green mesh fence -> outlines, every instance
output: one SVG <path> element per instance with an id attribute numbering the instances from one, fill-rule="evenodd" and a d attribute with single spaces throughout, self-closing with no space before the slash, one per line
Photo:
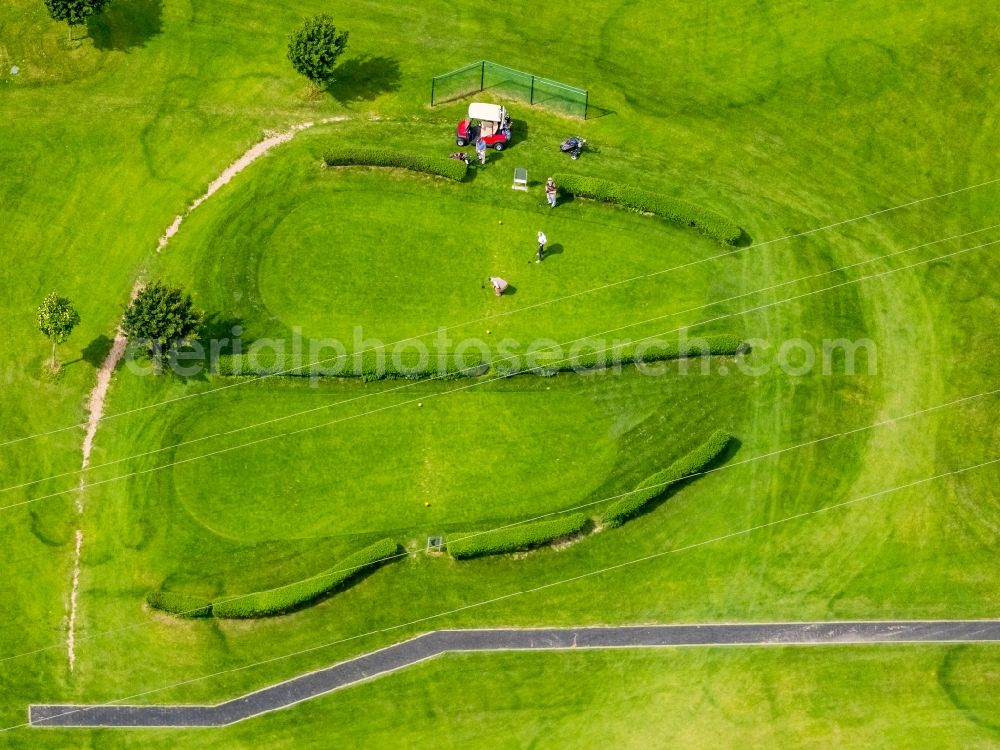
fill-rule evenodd
<path id="1" fill-rule="evenodd" d="M 489 91 L 503 96 L 522 99 L 533 105 L 539 105 L 586 119 L 588 111 L 589 95 L 586 90 L 520 71 L 483 59 L 432 79 L 431 105 L 462 98 L 473 93 Z"/>
<path id="2" fill-rule="evenodd" d="M 482 90 L 483 86 L 483 65 L 481 61 L 463 67 L 432 79 L 431 106 L 437 103 L 455 100 Z"/>

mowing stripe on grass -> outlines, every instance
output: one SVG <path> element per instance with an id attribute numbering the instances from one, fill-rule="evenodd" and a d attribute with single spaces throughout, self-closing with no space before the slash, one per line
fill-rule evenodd
<path id="1" fill-rule="evenodd" d="M 1000 177 L 947 192 L 918 199 L 811 229 L 756 243 L 749 247 L 731 251 L 648 274 L 636 276 L 610 283 L 597 287 L 539 303 L 502 314 L 502 317 L 606 289 L 678 270 L 724 256 L 730 257 L 738 253 L 754 248 L 759 248 L 810 235 L 923 203 L 944 198 L 994 184 L 1000 182 Z M 101 421 L 109 420 L 176 402 L 209 395 L 214 392 L 244 385 L 244 381 L 193 394 L 189 394 L 112 414 L 102 416 Z M 0 442 L 1 447 L 41 437 L 45 437 L 78 428 L 81 424 L 75 424 L 66 427 L 32 434 Z M 489 318 L 484 317 L 442 329 L 446 331 L 485 321 Z M 949 238 L 953 239 L 993 228 L 989 227 Z M 412 338 L 420 338 L 432 335 L 437 331 L 420 334 Z M 406 339 L 392 343 L 400 343 Z"/>
<path id="2" fill-rule="evenodd" d="M 871 424 L 814 439 L 759 455 L 692 474 L 692 477 L 705 475 L 733 468 L 768 458 L 775 457 L 803 447 L 807 447 L 838 438 L 852 435 L 944 409 L 977 399 L 1000 394 L 1000 388 L 990 391 L 974 394 Z M 568 508 L 551 512 L 488 530 L 471 533 L 470 537 L 517 526 L 521 524 L 590 507 L 605 502 L 627 497 L 635 490 Z M 92 633 L 77 639 L 83 641 L 134 630 L 148 626 L 150 622 L 142 622 L 131 625 Z M 34 650 L 10 655 L 0 658 L 0 663 L 37 654 L 60 647 L 63 644 L 53 644 Z M 174 613 L 180 615 L 193 615 L 197 610 L 206 606 L 204 602 L 194 602 L 195 607 L 189 610 Z M 410 553 L 404 551 L 387 560 L 405 556 Z"/>
<path id="3" fill-rule="evenodd" d="M 78 489 L 87 489 L 189 463 L 212 456 L 220 455 L 274 440 L 302 434 L 421 401 L 480 386 L 510 376 L 502 375 L 455 388 L 446 392 L 425 395 L 345 417 L 265 437 L 191 457 L 81 485 Z M 640 338 L 638 342 L 647 341 L 709 323 L 771 308 L 784 303 L 794 301 L 868 280 L 882 278 L 886 276 L 964 254 L 1000 243 L 996 240 L 938 256 L 901 267 L 844 282 L 737 312 L 725 314 L 700 322 Z M 39 501 L 64 495 L 78 488 L 70 488 L 0 507 L 0 511 L 29 505 Z M 381 393 L 390 393 L 412 386 L 414 381 Z M 216 436 L 240 432 L 243 427 Z M 315 411 L 329 407 L 325 405 L 309 411 Z M 261 426 L 277 420 L 270 420 L 255 426 Z M 596 352 L 607 351 L 614 347 L 607 347 Z M 155 450 L 144 455 L 160 452 Z M 570 357 L 561 361 L 570 362 Z"/>
<path id="4" fill-rule="evenodd" d="M 1000 224 L 995 224 L 990 226 L 946 238 L 925 243 L 854 263 L 764 287 L 701 305 L 674 312 L 668 313 L 638 322 L 603 331 L 592 336 L 600 337 L 619 332 L 638 325 L 642 325 L 659 320 L 701 310 L 711 306 L 723 304 L 795 284 L 848 270 L 854 268 L 889 259 L 937 244 L 952 240 L 966 237 L 999 228 Z M 567 346 L 585 341 L 584 337 L 561 344 Z"/>
<path id="5" fill-rule="evenodd" d="M 40 724 L 72 726 L 71 717 L 83 715 L 94 716 L 108 710 L 123 717 L 116 726 L 139 726 L 125 722 L 125 717 L 138 708 L 155 713 L 163 711 L 163 707 L 132 707 L 119 704 L 168 690 L 314 652 L 336 645 L 373 635 L 401 629 L 462 612 L 622 569 L 644 562 L 752 533 L 756 531 L 812 516 L 929 483 L 945 477 L 955 476 L 1000 463 L 1000 457 L 987 461 L 934 475 L 824 507 L 786 517 L 691 544 L 655 553 L 530 588 L 512 592 L 420 618 L 240 666 L 203 675 L 92 706 L 42 705 L 29 707 L 29 722 L 1 728 L 1 732 L 32 725 L 37 718 Z M 1000 625 L 1000 620 L 969 620 L 960 622 L 982 628 L 984 622 L 991 632 L 984 640 L 997 640 L 1000 636 L 1000 627 L 996 632 L 992 631 L 993 623 Z M 277 706 L 291 705 L 311 696 L 306 695 Z M 266 694 L 269 689 L 265 689 L 248 695 Z M 236 699 L 237 704 L 246 701 L 248 696 Z M 319 672 L 313 672 L 302 677 L 306 680 Z M 211 707 L 194 707 L 201 711 L 207 711 Z M 242 717 L 234 717 L 222 723 L 238 720 Z M 366 678 L 364 672 L 355 682 Z M 324 688 L 319 694 L 330 692 Z M 889 626 L 900 626 L 897 621 Z M 963 641 L 972 636 L 963 636 Z"/>
<path id="6" fill-rule="evenodd" d="M 156 454 L 165 451 L 208 440 L 219 437 L 223 437 L 317 412 L 372 397 L 372 395 L 381 395 L 395 392 L 409 387 L 414 383 L 407 384 L 383 391 L 378 394 L 365 394 L 340 401 L 335 404 L 329 404 L 258 422 L 242 427 L 193 439 L 143 452 L 126 457 L 91 466 L 91 470 L 101 468 Z M 847 281 L 839 284 L 770 303 L 762 306 L 727 314 L 655 334 L 639 339 L 637 343 L 684 331 L 696 326 L 703 325 L 736 316 L 758 311 L 784 303 L 852 284 L 887 275 L 962 254 L 971 251 L 1000 243 L 1000 240 L 997 240 L 899 268 Z M 557 345 L 563 347 L 582 341 L 588 338 L 604 336 L 633 326 L 646 324 L 667 317 L 704 308 L 760 292 L 765 291 L 819 276 L 826 275 L 831 272 L 817 274 L 741 295 L 725 300 L 709 303 L 705 305 L 676 313 L 672 313 L 651 318 L 628 325 L 592 334 L 586 337 L 573 340 Z M 33 480 L 16 485 L 0 488 L 0 493 L 29 486 L 40 482 L 67 476 L 76 476 L 82 470 L 72 470 L 63 473 Z M 994 226 L 928 243 L 877 258 L 872 260 L 879 260 L 920 248 L 994 228 L 999 225 Z M 6 506 L 0 506 L 0 510 L 55 497 L 73 490 L 66 490 L 15 504 Z M 385 408 L 374 410 L 350 417 L 325 423 L 308 429 L 314 429 L 335 424 L 345 420 L 383 411 Z M 268 440 L 273 438 L 265 438 L 260 440 L 211 453 L 203 455 L 207 457 L 234 450 Z M 283 373 L 274 373 L 266 376 L 252 377 L 245 381 L 240 381 L 233 385 L 238 385 L 281 374 L 287 374 L 290 370 Z M 460 390 L 494 380 L 509 377 L 506 372 L 497 377 L 484 381 L 480 381 L 469 386 L 459 387 L 453 390 Z M 133 475 L 129 474 L 120 477 L 103 480 L 99 484 L 126 478 Z M 560 362 L 571 363 L 571 358 L 549 362 L 550 367 Z M 213 393 L 234 386 L 228 385 L 204 393 Z M 612 351 L 613 347 L 608 347 L 603 350 L 596 350 L 593 354 Z M 273 437 L 280 437 L 296 434 L 300 431 L 294 431 Z M 168 400 L 150 406 L 167 404 L 172 402 Z M 397 405 L 401 406 L 414 402 L 410 400 Z M 84 489 L 96 485 L 92 483 L 80 488 Z M 428 380 L 438 380 L 443 378 L 428 378 Z M 160 468 L 165 468 L 174 464 L 167 464 Z M 195 457 L 184 461 L 190 461 L 199 458 Z M 158 470 L 154 468 L 143 473 Z M 870 261 L 866 261 L 855 265 L 861 265 Z"/>

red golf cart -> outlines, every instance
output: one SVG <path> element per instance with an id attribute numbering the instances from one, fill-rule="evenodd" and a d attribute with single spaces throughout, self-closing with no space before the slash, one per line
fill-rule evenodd
<path id="1" fill-rule="evenodd" d="M 482 137 L 487 145 L 500 152 L 511 140 L 511 120 L 505 108 L 501 105 L 482 103 L 470 103 L 468 110 L 468 116 L 459 123 L 456 129 L 456 142 L 459 147 L 475 142 L 478 138 Z"/>

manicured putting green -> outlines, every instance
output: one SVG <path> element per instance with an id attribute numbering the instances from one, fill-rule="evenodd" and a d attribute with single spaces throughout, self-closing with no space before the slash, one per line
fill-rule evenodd
<path id="1" fill-rule="evenodd" d="M 227 217 L 226 227 L 239 226 L 239 232 L 224 231 L 218 238 L 223 246 L 233 243 L 260 249 L 259 267 L 247 266 L 247 276 L 255 275 L 267 326 L 300 327 L 306 337 L 334 336 L 345 342 L 349 351 L 359 348 L 354 327 L 361 326 L 365 336 L 392 342 L 468 321 L 478 321 L 453 333 L 460 336 L 515 336 L 524 344 L 542 336 L 564 341 L 635 322 L 637 318 L 686 309 L 703 303 L 713 274 L 724 260 L 712 261 L 687 269 L 553 304 L 552 300 L 720 253 L 717 245 L 693 233 L 675 229 L 658 220 L 612 208 L 579 202 L 549 211 L 538 206 L 540 193 L 493 205 L 475 185 L 457 185 L 379 170 L 336 169 L 307 180 L 298 171 L 287 175 L 278 226 L 247 203 Z M 504 297 L 496 298 L 487 280 L 491 275 L 504 277 L 513 287 Z M 545 231 L 550 242 L 544 263 L 535 263 L 537 230 Z M 232 269 L 222 269 L 216 283 L 231 285 Z M 684 321 L 668 320 L 659 324 L 661 329 Z"/>
<path id="2" fill-rule="evenodd" d="M 718 245 L 658 221 L 575 200 L 549 212 L 540 196 L 509 189 L 515 165 L 537 179 L 564 169 L 681 196 L 731 216 L 760 243 L 750 250 L 687 271 L 495 320 L 492 338 L 550 336 L 559 340 L 876 257 L 888 252 L 996 223 L 997 185 L 955 194 L 777 244 L 768 240 L 995 178 L 997 92 L 994 71 L 998 9 L 987 2 L 663 3 L 584 0 L 573 7 L 589 32 L 568 37 L 566 9 L 555 4 L 499 3 L 489 13 L 455 12 L 454 2 L 341 2 L 332 10 L 352 35 L 336 81 L 320 97 L 307 96 L 307 83 L 287 64 L 287 32 L 329 3 L 116 2 L 66 44 L 39 0 L 0 2 L 0 203 L 17 262 L 5 264 L 0 302 L 6 335 L 0 419 L 5 440 L 80 423 L 93 378 L 137 275 L 183 285 L 220 332 L 240 321 L 252 337 L 286 333 L 344 337 L 346 324 L 389 339 L 718 253 Z M 164 582 L 215 597 L 301 580 L 372 541 L 354 536 L 254 542 L 335 516 L 356 519 L 389 501 L 371 492 L 333 492 L 359 469 L 329 459 L 355 439 L 375 468 L 387 469 L 363 420 L 316 432 L 313 440 L 280 439 L 250 459 L 235 451 L 200 474 L 136 473 L 129 481 L 95 484 L 109 476 L 154 467 L 167 457 L 124 459 L 177 441 L 290 410 L 314 397 L 286 382 L 247 386 L 239 421 L 219 393 L 102 422 L 92 463 L 124 462 L 87 475 L 90 487 L 3 513 L 5 635 L 0 636 L 3 747 L 995 746 L 998 648 L 873 647 L 451 657 L 233 727 L 167 733 L 24 728 L 26 706 L 36 700 L 216 702 L 413 634 L 398 625 L 483 600 L 495 602 L 436 622 L 438 627 L 803 618 L 987 617 L 1000 606 L 996 585 L 997 471 L 978 470 L 772 528 L 773 522 L 995 457 L 998 439 L 993 401 L 968 404 L 725 470 L 690 484 L 651 515 L 562 551 L 460 564 L 418 555 L 369 578 L 323 605 L 249 626 L 150 618 L 141 597 Z M 703 437 L 685 431 L 730 428 L 741 441 L 740 458 L 763 454 L 996 387 L 995 299 L 1000 295 L 996 253 L 970 254 L 727 321 L 723 329 L 778 346 L 787 339 L 872 338 L 879 347 L 877 376 L 605 378 L 591 402 L 619 417 L 594 441 L 587 400 L 558 400 L 559 408 L 575 413 L 573 470 L 565 471 L 557 432 L 538 451 L 535 464 L 519 459 L 480 529 L 530 516 L 531 506 L 558 502 L 532 486 L 562 478 L 565 498 L 599 480 L 605 497 L 633 486 Z M 453 148 L 452 128 L 467 102 L 427 108 L 428 80 L 473 58 L 457 48 L 488 38 L 500 61 L 588 87 L 594 116 L 585 123 L 510 103 L 523 137 L 461 186 L 386 171 L 320 170 L 326 148 L 376 145 L 440 157 Z M 354 120 L 303 132 L 241 174 L 186 219 L 164 253 L 155 254 L 156 238 L 205 187 L 265 131 L 344 113 Z M 80 430 L 8 445 L 0 455 L 4 486 L 80 468 Z M 56 381 L 39 378 L 47 344 L 34 328 L 34 307 L 52 289 L 80 307 L 82 324 L 62 348 L 66 365 Z M 108 416 L 221 385 L 217 380 L 114 377 Z M 471 263 L 490 233 L 516 228 L 511 298 L 487 297 L 477 285 L 493 270 Z M 427 524 L 402 527 L 423 510 L 401 507 L 391 530 L 412 543 L 483 500 L 477 483 L 454 486 L 452 507 L 433 500 Z M 366 293 L 338 296 L 349 280 L 318 269 L 333 244 L 399 235 L 398 270 L 373 247 L 368 271 L 358 274 L 360 251 L 335 265 Z M 550 386 L 583 389 L 584 379 L 521 380 L 506 394 L 506 416 L 527 434 L 547 427 L 532 392 Z M 281 260 L 269 256 L 294 233 L 276 227 L 312 199 L 325 231 Z M 74 672 L 66 667 L 67 602 L 70 597 L 74 531 L 83 531 Z M 477 419 L 439 418 L 473 461 L 492 435 Z M 744 536 L 595 577 L 597 569 L 748 528 L 766 527 Z M 564 252 L 536 271 L 528 265 L 537 220 Z M 386 268 L 422 278 L 427 308 L 392 289 Z M 318 312 L 291 308 L 280 284 L 305 286 L 315 277 Z M 431 447 L 457 445 L 431 420 L 398 425 Z M 556 150 L 572 131 L 588 136 L 592 148 L 576 163 Z M 431 211 L 442 218 L 438 232 L 412 240 L 411 218 Z M 180 504 L 251 541 L 232 541 L 204 529 Z M 407 446 L 403 454 L 417 483 L 425 455 Z M 33 501 L 50 487 L 24 487 L 6 502 Z M 499 447 L 484 464 L 492 476 L 506 459 Z M 376 392 L 383 384 L 353 384 L 354 392 Z"/>
<path id="3" fill-rule="evenodd" d="M 224 454 L 175 466 L 171 483 L 188 512 L 207 528 L 225 537 L 247 541 L 348 534 L 385 533 L 397 529 L 411 529 L 432 522 L 453 526 L 553 511 L 580 500 L 606 480 L 616 459 L 616 443 L 608 435 L 615 418 L 586 394 L 537 390 L 523 393 L 453 393 L 441 398 L 428 398 L 425 405 L 407 404 L 319 430 L 311 435 L 261 443 L 231 455 Z M 252 395 L 255 419 L 263 420 L 346 399 L 344 392 L 333 398 L 298 388 L 275 388 Z M 246 421 L 247 399 L 237 396 L 219 400 L 210 416 L 200 414 L 188 439 Z M 296 427 L 349 416 L 367 409 L 398 404 L 412 395 L 404 393 L 372 401 L 336 406 L 311 417 L 286 424 Z M 204 443 L 178 450 L 177 461 L 207 452 Z M 578 459 L 585 445 L 587 461 Z"/>

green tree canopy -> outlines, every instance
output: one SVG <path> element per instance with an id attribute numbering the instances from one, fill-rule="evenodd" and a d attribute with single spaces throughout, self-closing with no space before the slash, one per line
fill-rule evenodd
<path id="1" fill-rule="evenodd" d="M 321 83 L 330 79 L 337 59 L 346 48 L 349 32 L 345 31 L 338 32 L 331 17 L 322 13 L 305 21 L 304 25 L 291 36 L 288 49 L 288 58 L 297 71 L 315 83 Z"/>
<path id="2" fill-rule="evenodd" d="M 202 320 L 202 314 L 194 309 L 191 297 L 178 288 L 170 288 L 158 281 L 143 288 L 126 309 L 122 323 L 122 330 L 129 341 L 139 343 L 149 348 L 159 364 L 165 350 L 193 336 L 198 330 Z"/>
<path id="3" fill-rule="evenodd" d="M 101 12 L 109 5 L 111 0 L 44 0 L 47 9 L 51 17 L 58 21 L 64 21 L 69 25 L 71 39 L 73 26 L 84 24 L 90 16 Z"/>
<path id="4" fill-rule="evenodd" d="M 37 328 L 52 341 L 51 365 L 55 367 L 56 360 L 55 355 L 56 345 L 64 342 L 80 322 L 80 316 L 69 299 L 58 296 L 55 292 L 51 292 L 45 298 L 39 307 L 37 313 Z"/>

